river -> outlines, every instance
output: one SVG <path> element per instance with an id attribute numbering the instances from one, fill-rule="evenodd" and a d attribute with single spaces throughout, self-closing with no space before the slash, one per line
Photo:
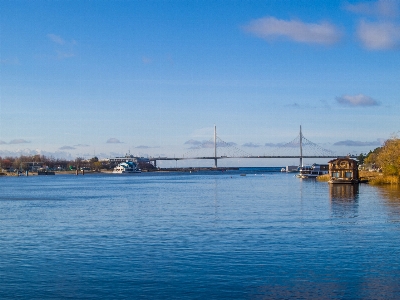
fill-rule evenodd
<path id="1" fill-rule="evenodd" d="M 16 177 L 0 178 L 0 299 L 280 299 L 397 299 L 400 293 L 400 191 L 395 188 L 380 188 L 367 185 L 336 185 L 296 178 L 291 174 L 273 172 L 269 169 L 242 169 L 238 171 L 195 173 L 138 174 L 131 176 L 112 174 L 76 176 L 70 175 Z"/>

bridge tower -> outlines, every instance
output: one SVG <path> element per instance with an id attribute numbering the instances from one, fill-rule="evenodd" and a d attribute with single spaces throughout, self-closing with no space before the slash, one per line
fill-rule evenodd
<path id="1" fill-rule="evenodd" d="M 300 167 L 303 167 L 303 153 L 302 144 L 303 138 L 301 124 L 300 126 L 300 143 L 299 141 L 300 147 Z"/>
<path id="2" fill-rule="evenodd" d="M 216 139 L 217 141 L 216 129 L 216 125 L 214 125 L 214 168 L 217 168 L 217 144 Z"/>

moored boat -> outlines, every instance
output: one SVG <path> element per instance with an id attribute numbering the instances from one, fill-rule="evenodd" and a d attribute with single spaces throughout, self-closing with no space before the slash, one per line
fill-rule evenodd
<path id="1" fill-rule="evenodd" d="M 299 171 L 299 167 L 297 166 L 291 166 L 289 165 L 281 169 L 281 172 L 285 172 L 290 173 L 297 172 Z"/>
<path id="2" fill-rule="evenodd" d="M 113 169 L 113 173 L 123 174 L 140 173 L 141 173 L 141 170 L 137 168 L 136 164 L 134 162 L 130 161 L 126 161 L 119 164 Z"/>
<path id="3" fill-rule="evenodd" d="M 300 167 L 299 172 L 300 173 L 296 175 L 296 177 L 305 179 L 308 178 L 315 178 L 321 175 L 324 175 L 329 173 L 329 166 L 326 164 L 312 164 L 314 165 Z"/>
<path id="4" fill-rule="evenodd" d="M 360 183 L 358 169 L 358 165 L 357 161 L 347 157 L 345 158 L 339 158 L 329 161 L 329 169 L 330 179 L 328 182 L 331 184 L 344 184 L 342 183 L 351 184 Z"/>

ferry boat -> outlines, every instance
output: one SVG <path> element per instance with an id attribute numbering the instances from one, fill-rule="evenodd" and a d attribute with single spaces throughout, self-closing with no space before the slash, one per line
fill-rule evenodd
<path id="1" fill-rule="evenodd" d="M 141 173 L 141 169 L 137 169 L 137 167 L 135 163 L 131 161 L 127 161 L 119 164 L 113 169 L 113 173 L 125 174 L 136 173 Z"/>
<path id="2" fill-rule="evenodd" d="M 300 173 L 295 176 L 299 178 L 305 178 L 303 179 L 310 178 L 315 178 L 321 175 L 324 175 L 329 173 L 329 165 L 327 164 L 312 164 L 314 165 L 300 167 L 299 172 Z"/>

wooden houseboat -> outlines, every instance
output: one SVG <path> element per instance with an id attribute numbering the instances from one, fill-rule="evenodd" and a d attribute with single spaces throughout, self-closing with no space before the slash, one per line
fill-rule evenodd
<path id="1" fill-rule="evenodd" d="M 328 162 L 329 166 L 329 172 L 330 178 L 329 183 L 335 184 L 344 183 L 350 183 L 350 184 L 359 182 L 359 178 L 358 165 L 357 161 L 350 158 L 338 158 Z"/>

